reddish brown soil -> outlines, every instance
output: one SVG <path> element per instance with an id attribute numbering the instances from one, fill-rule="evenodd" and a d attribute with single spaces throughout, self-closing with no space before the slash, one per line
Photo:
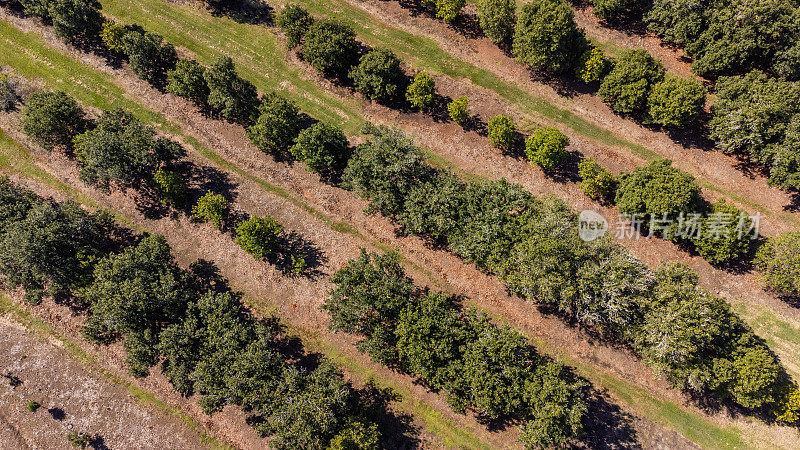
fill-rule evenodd
<path id="1" fill-rule="evenodd" d="M 187 429 L 179 420 L 153 408 L 138 404 L 124 388 L 114 384 L 92 372 L 59 346 L 60 341 L 47 342 L 29 332 L 23 327 L 7 318 L 0 316 L 0 357 L 3 361 L 2 375 L 10 374 L 18 379 L 19 384 L 13 387 L 6 378 L 0 378 L 0 447 L 11 449 L 44 448 L 68 448 L 66 436 L 70 431 L 86 432 L 102 438 L 101 442 L 109 448 L 206 448 L 197 434 Z M 26 405 L 31 401 L 36 401 L 42 405 L 36 412 L 27 411 Z"/>

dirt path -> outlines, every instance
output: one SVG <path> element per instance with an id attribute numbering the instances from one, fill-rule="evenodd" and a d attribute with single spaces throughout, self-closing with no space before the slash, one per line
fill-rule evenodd
<path id="1" fill-rule="evenodd" d="M 416 15 L 396 1 L 363 0 L 327 0 L 333 4 L 344 1 L 371 14 L 380 27 L 393 27 L 434 40 L 448 54 L 488 71 L 557 107 L 570 111 L 596 125 L 664 157 L 672 159 L 677 167 L 708 181 L 718 188 L 736 194 L 777 214 L 795 206 L 791 195 L 779 189 L 768 186 L 764 177 L 751 171 L 735 158 L 710 149 L 701 136 L 694 132 L 683 135 L 676 133 L 674 138 L 663 132 L 643 126 L 615 114 L 595 95 L 576 84 L 541 78 L 505 54 L 487 38 L 473 38 L 426 15 Z M 628 161 L 626 169 L 634 167 L 638 158 L 629 148 L 609 148 Z M 543 124 L 564 127 L 545 118 L 516 111 L 518 117 L 527 117 Z M 776 221 L 775 227 L 782 229 L 797 228 L 797 217 L 793 222 Z M 586 139 L 566 129 L 574 139 Z M 601 146 L 598 142 L 588 141 L 587 146 Z"/>
<path id="2" fill-rule="evenodd" d="M 187 429 L 180 421 L 161 412 L 144 406 L 132 398 L 127 390 L 87 371 L 86 367 L 58 346 L 60 341 L 47 342 L 29 332 L 21 325 L 6 317 L 0 317 L 0 357 L 3 361 L 3 374 L 10 373 L 17 379 L 12 386 L 6 378 L 0 379 L 0 448 L 68 448 L 66 436 L 72 430 L 98 435 L 101 439 L 96 442 L 111 448 L 137 448 L 146 449 L 169 448 L 208 448 L 197 434 Z M 28 401 L 36 401 L 42 405 L 35 413 L 25 409 Z"/>
<path id="3" fill-rule="evenodd" d="M 147 107 L 163 113 L 206 145 L 251 173 L 299 193 L 305 201 L 353 224 L 366 233 L 401 250 L 403 254 L 447 280 L 454 290 L 468 295 L 471 301 L 509 320 L 528 333 L 586 362 L 644 387 L 659 397 L 682 403 L 685 399 L 662 382 L 655 380 L 653 374 L 628 353 L 589 343 L 583 334 L 567 327 L 559 320 L 541 315 L 536 306 L 508 296 L 502 284 L 465 264 L 448 253 L 430 250 L 418 239 L 396 237 L 392 226 L 386 220 L 363 216 L 363 202 L 354 200 L 350 194 L 320 183 L 316 177 L 298 166 L 288 167 L 256 151 L 247 141 L 240 128 L 208 120 L 179 99 L 168 97 L 169 101 L 124 70 L 112 71 L 131 97 L 143 102 Z M 274 269 L 255 263 L 232 246 L 230 240 L 217 241 L 213 231 L 190 223 L 182 219 L 176 222 L 160 219 L 146 222 L 158 231 L 169 235 L 177 249 L 184 249 L 186 258 L 202 256 L 208 253 L 235 282 L 248 287 L 245 291 L 254 293 L 253 298 L 265 298 L 279 306 L 281 314 L 290 317 L 290 321 L 324 330 L 325 318 L 316 310 L 324 295 L 325 285 L 307 280 L 280 281 L 274 288 L 264 287 L 264 281 L 276 276 Z M 346 237 L 331 235 L 303 213 L 291 210 L 294 206 L 277 196 L 269 197 L 253 181 L 241 180 L 236 189 L 238 196 L 237 205 L 252 213 L 272 213 L 291 229 L 295 229 L 324 249 L 328 260 L 322 274 L 329 274 L 352 256 L 357 243 Z M 441 132 L 435 128 L 450 126 L 425 122 L 427 118 L 421 117 L 405 128 L 416 127 L 427 136 Z M 99 201 L 122 205 L 132 214 L 140 214 L 130 202 L 116 196 L 107 197 L 94 192 L 90 194 Z M 479 155 L 480 139 L 473 146 L 446 144 L 451 152 Z M 352 352 L 352 348 L 338 336 L 325 336 L 335 344 Z M 79 186 L 67 169 L 58 169 L 59 177 Z M 109 71 L 100 61 L 93 61 L 91 56 L 82 55 L 89 65 L 99 64 L 98 69 Z M 719 423 L 732 423 L 721 414 L 711 419 Z M 434 142 L 445 136 L 429 138 L 439 152 L 443 144 Z M 51 165 L 57 167 L 69 163 L 52 160 Z M 464 140 L 476 141 L 474 136 L 462 135 Z M 193 153 L 192 159 L 203 162 L 203 158 Z M 481 164 L 485 167 L 492 166 L 483 158 Z M 426 277 L 415 274 L 424 284 Z M 546 183 L 540 189 L 551 189 Z M 354 353 L 353 358 L 364 358 Z M 499 155 L 497 159 L 510 160 Z"/>

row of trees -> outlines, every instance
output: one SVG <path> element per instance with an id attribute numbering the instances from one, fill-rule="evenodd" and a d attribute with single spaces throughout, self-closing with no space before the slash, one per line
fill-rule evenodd
<path id="1" fill-rule="evenodd" d="M 481 419 L 489 421 L 511 420 L 521 425 L 521 440 L 526 448 L 546 448 L 560 446 L 580 435 L 587 406 L 585 398 L 587 382 L 577 378 L 564 366 L 538 354 L 522 335 L 508 327 L 499 327 L 491 323 L 485 314 L 460 308 L 457 299 L 438 292 L 429 292 L 416 288 L 400 266 L 396 253 L 380 256 L 362 251 L 361 257 L 351 261 L 331 278 L 334 288 L 323 306 L 331 315 L 331 329 L 359 335 L 358 348 L 379 363 L 419 376 L 431 389 L 446 391 L 448 403 L 457 411 L 474 410 Z"/>
<path id="2" fill-rule="evenodd" d="M 604 333 L 608 337 L 629 344 L 680 387 L 732 401 L 748 408 L 770 407 L 780 410 L 787 390 L 795 390 L 775 356 L 723 300 L 698 287 L 696 274 L 684 266 L 667 266 L 654 273 L 617 245 L 605 240 L 586 243 L 578 237 L 575 215 L 563 202 L 551 197 L 536 198 L 518 186 L 502 181 L 465 184 L 449 173 L 427 167 L 422 152 L 400 132 L 382 128 L 368 130 L 372 135 L 370 141 L 358 147 L 344 174 L 344 185 L 369 200 L 369 210 L 395 219 L 407 233 L 425 236 L 485 270 L 500 275 L 512 291 L 525 298 L 555 306 L 560 313 Z M 621 181 L 633 189 L 648 188 L 647 173 L 664 171 L 649 181 L 678 176 L 670 171 L 669 163 L 658 163 Z M 685 206 L 673 204 L 654 188 L 643 203 L 645 209 L 660 207 L 667 211 Z M 675 196 L 688 201 L 697 201 L 697 191 L 689 192 Z M 622 201 L 636 196 L 622 193 L 618 198 L 632 209 L 643 205 Z"/>
<path id="3" fill-rule="evenodd" d="M 0 178 L 0 274 L 12 287 L 23 286 L 28 300 L 37 301 L 44 293 L 74 296 L 88 307 L 89 317 L 83 331 L 87 338 L 102 344 L 121 339 L 127 351 L 126 361 L 135 376 L 146 376 L 151 368 L 159 364 L 178 392 L 184 395 L 199 394 L 203 410 L 210 415 L 227 404 L 239 405 L 253 417 L 252 422 L 260 434 L 274 436 L 271 445 L 277 448 L 377 448 L 380 435 L 377 424 L 369 417 L 376 415 L 378 405 L 366 400 L 345 380 L 337 367 L 325 359 L 312 365 L 301 351 L 286 355 L 281 326 L 275 318 L 260 322 L 243 308 L 239 295 L 226 289 L 223 279 L 210 280 L 199 264 L 189 271 L 179 268 L 164 237 L 154 235 L 136 236 L 137 243 L 129 245 L 115 236 L 131 236 L 130 231 L 120 229 L 106 213 L 89 214 L 72 202 L 58 203 L 44 198 Z"/>

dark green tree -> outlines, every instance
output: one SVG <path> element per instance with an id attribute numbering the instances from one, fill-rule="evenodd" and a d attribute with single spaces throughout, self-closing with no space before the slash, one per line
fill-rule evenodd
<path id="1" fill-rule="evenodd" d="M 237 226 L 236 233 L 236 243 L 244 250 L 259 260 L 271 256 L 276 249 L 279 236 L 283 231 L 281 224 L 276 220 L 270 217 L 253 217 L 248 220 L 241 223 Z"/>
<path id="2" fill-rule="evenodd" d="M 509 42 L 513 35 L 516 21 L 516 11 L 517 5 L 514 0 L 480 0 L 477 4 L 479 22 L 484 34 L 488 37 L 496 44 L 500 44 Z"/>
<path id="3" fill-rule="evenodd" d="M 164 203 L 176 207 L 182 206 L 185 200 L 187 189 L 187 183 L 183 176 L 178 172 L 161 167 L 154 174 L 153 180 L 156 191 Z"/>
<path id="4" fill-rule="evenodd" d="M 163 37 L 155 33 L 131 31 L 125 34 L 122 40 L 123 44 L 123 51 L 130 63 L 131 70 L 140 78 L 152 84 L 159 84 L 165 81 L 168 71 L 174 69 L 178 59 L 175 49 L 170 43 L 164 42 Z"/>
<path id="5" fill-rule="evenodd" d="M 347 138 L 339 127 L 318 122 L 312 126 L 300 132 L 294 145 L 290 148 L 290 152 L 296 159 L 305 163 L 310 171 L 319 173 L 330 179 L 337 178 L 345 167 L 350 156 Z"/>
<path id="6" fill-rule="evenodd" d="M 61 91 L 41 91 L 32 94 L 28 97 L 22 110 L 22 129 L 35 143 L 49 150 L 58 149 L 71 150 L 73 146 L 73 138 L 85 129 L 86 123 L 83 110 L 73 98 Z"/>
<path id="7" fill-rule="evenodd" d="M 178 96 L 192 101 L 200 105 L 207 104 L 210 91 L 204 76 L 205 71 L 205 67 L 193 60 L 187 59 L 179 59 L 173 69 L 167 72 L 167 81 L 166 90 L 171 93 Z"/>
<path id="8" fill-rule="evenodd" d="M 745 213 L 734 206 L 726 204 L 724 199 L 712 204 L 711 209 L 700 222 L 700 234 L 691 241 L 696 250 L 704 259 L 713 264 L 726 264 L 740 260 L 749 254 L 754 242 L 754 235 L 747 233 L 753 225 L 751 219 Z"/>
<path id="9" fill-rule="evenodd" d="M 760 277 L 767 288 L 785 296 L 800 296 L 800 254 L 797 250 L 800 246 L 800 232 L 784 232 L 778 236 L 769 238 L 759 250 L 755 260 L 756 266 L 761 273 Z"/>
<path id="10" fill-rule="evenodd" d="M 105 20 L 100 11 L 102 5 L 96 0 L 51 0 L 49 14 L 53 24 L 55 34 L 62 39 L 73 44 L 82 44 L 98 42 L 100 33 Z"/>
<path id="11" fill-rule="evenodd" d="M 586 39 L 575 23 L 573 11 L 569 5 L 562 0 L 536 0 L 530 3 L 525 3 L 519 12 L 515 32 L 513 46 L 513 54 L 522 62 L 536 69 L 555 74 L 563 73 L 575 67 L 587 47 Z"/>
<path id="12" fill-rule="evenodd" d="M 301 117 L 298 107 L 290 100 L 276 93 L 268 93 L 262 99 L 259 108 L 259 114 L 256 122 L 247 129 L 247 135 L 256 147 L 267 153 L 274 154 L 285 152 L 291 147 L 301 130 Z"/>
<path id="13" fill-rule="evenodd" d="M 254 85 L 237 74 L 233 60 L 229 57 L 223 56 L 205 70 L 204 76 L 210 92 L 208 99 L 209 105 L 219 111 L 226 120 L 244 125 L 250 125 L 257 117 L 259 104 L 258 93 Z"/>
<path id="14" fill-rule="evenodd" d="M 684 126 L 694 121 L 700 113 L 705 102 L 706 90 L 700 83 L 692 79 L 666 75 L 664 80 L 654 85 L 648 97 L 648 120 L 659 125 L 678 127 Z"/>
<path id="15" fill-rule="evenodd" d="M 646 166 L 637 168 L 631 172 L 620 175 L 619 184 L 616 195 L 616 203 L 621 213 L 630 214 L 650 215 L 660 219 L 665 215 L 675 218 L 680 212 L 691 213 L 700 211 L 701 203 L 701 190 L 692 176 L 672 167 L 670 160 L 661 159 L 652 162 Z"/>
<path id="16" fill-rule="evenodd" d="M 645 111 L 649 94 L 653 86 L 661 81 L 664 77 L 664 69 L 661 63 L 653 58 L 646 50 L 626 50 L 618 57 L 612 70 L 602 81 L 598 94 L 615 112 L 630 114 L 640 114 Z"/>
<path id="17" fill-rule="evenodd" d="M 578 174 L 581 179 L 580 187 L 588 197 L 594 200 L 613 200 L 616 192 L 617 180 L 609 170 L 604 168 L 596 161 L 590 158 L 582 159 L 578 166 Z"/>
<path id="18" fill-rule="evenodd" d="M 362 93 L 366 98 L 380 102 L 387 102 L 395 99 L 402 93 L 406 83 L 406 77 L 400 66 L 400 60 L 388 49 L 373 49 L 361 57 L 360 63 L 351 70 L 349 76 L 352 80 L 356 91 Z"/>
<path id="19" fill-rule="evenodd" d="M 285 31 L 287 38 L 287 45 L 289 49 L 295 49 L 302 41 L 309 29 L 314 23 L 314 19 L 307 10 L 296 4 L 288 4 L 277 17 L 277 25 Z"/>
<path id="20" fill-rule="evenodd" d="M 348 25 L 332 19 L 325 19 L 314 23 L 308 30 L 302 49 L 302 56 L 312 66 L 326 76 L 343 79 L 357 62 L 359 55 L 359 46 L 355 38 L 355 32 Z"/>

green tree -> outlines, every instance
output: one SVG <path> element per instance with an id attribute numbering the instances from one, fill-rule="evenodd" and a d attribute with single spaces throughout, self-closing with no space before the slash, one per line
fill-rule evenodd
<path id="1" fill-rule="evenodd" d="M 24 14 L 30 16 L 37 17 L 43 20 L 50 20 L 50 7 L 54 0 L 18 0 L 21 5 L 22 5 Z"/>
<path id="2" fill-rule="evenodd" d="M 661 63 L 653 58 L 646 50 L 627 50 L 619 55 L 611 72 L 604 78 L 597 95 L 616 112 L 630 114 L 640 114 L 646 109 L 648 96 L 653 86 L 664 78 L 664 69 Z"/>
<path id="3" fill-rule="evenodd" d="M 22 129 L 34 142 L 48 150 L 58 149 L 71 150 L 73 146 L 73 138 L 85 129 L 86 123 L 83 110 L 73 98 L 61 91 L 41 91 L 32 94 L 28 97 L 22 110 Z"/>
<path id="4" fill-rule="evenodd" d="M 725 200 L 720 200 L 712 205 L 710 212 L 700 221 L 700 233 L 696 238 L 692 239 L 692 243 L 701 257 L 713 264 L 725 264 L 739 260 L 746 256 L 750 251 L 754 242 L 752 236 L 746 233 L 752 225 L 752 221 L 745 213 L 734 206 L 725 204 Z"/>
<path id="5" fill-rule="evenodd" d="M 381 102 L 387 102 L 393 100 L 402 92 L 406 82 L 406 77 L 400 66 L 400 60 L 388 49 L 373 49 L 361 57 L 360 63 L 351 70 L 349 76 L 352 80 L 355 89 L 369 99 Z"/>
<path id="6" fill-rule="evenodd" d="M 314 23 L 314 19 L 307 10 L 296 4 L 288 4 L 277 17 L 277 25 L 284 30 L 287 37 L 287 45 L 289 49 L 294 49 L 300 44 L 310 28 Z"/>
<path id="7" fill-rule="evenodd" d="M 205 67 L 193 60 L 187 59 L 179 59 L 173 69 L 167 72 L 167 81 L 166 90 L 171 93 L 178 96 L 192 101 L 198 104 L 202 105 L 207 103 L 210 91 L 204 76 L 205 71 Z"/>
<path id="8" fill-rule="evenodd" d="M 457 124 L 463 127 L 469 119 L 471 114 L 469 107 L 469 99 L 465 96 L 460 96 L 448 104 L 448 113 L 451 119 Z"/>
<path id="9" fill-rule="evenodd" d="M 102 27 L 105 20 L 100 11 L 102 5 L 96 0 L 53 0 L 50 4 L 49 14 L 51 18 L 56 36 L 70 43 L 77 44 L 82 44 L 96 42 L 99 38 Z"/>
<path id="10" fill-rule="evenodd" d="M 258 93 L 254 85 L 237 74 L 233 60 L 229 57 L 223 56 L 205 70 L 204 76 L 210 92 L 208 99 L 209 105 L 219 111 L 226 120 L 248 126 L 257 116 L 259 103 Z"/>
<path id="11" fill-rule="evenodd" d="M 222 229 L 228 212 L 228 201 L 220 194 L 215 193 L 211 191 L 207 191 L 203 196 L 199 198 L 197 202 L 192 208 L 192 216 L 204 222 L 211 222 L 215 228 Z"/>
<path id="12" fill-rule="evenodd" d="M 584 83 L 591 83 L 600 82 L 610 70 L 612 65 L 610 60 L 606 57 L 603 51 L 599 48 L 593 47 L 583 53 L 579 64 L 577 68 L 577 75 Z"/>
<path id="13" fill-rule="evenodd" d="M 477 4 L 479 22 L 484 34 L 492 40 L 495 44 L 499 44 L 507 42 L 513 37 L 516 20 L 516 10 L 517 6 L 515 0 L 480 0 Z"/>
<path id="14" fill-rule="evenodd" d="M 594 8 L 594 15 L 603 20 L 611 23 L 618 22 L 627 17 L 637 5 L 635 0 L 591 0 L 590 2 Z"/>
<path id="15" fill-rule="evenodd" d="M 253 217 L 248 220 L 241 223 L 237 226 L 236 233 L 236 243 L 248 253 L 258 259 L 263 259 L 269 257 L 276 249 L 278 242 L 278 237 L 282 233 L 283 229 L 280 223 L 276 220 L 270 217 Z"/>
<path id="16" fill-rule="evenodd" d="M 155 132 L 153 128 L 140 121 L 122 109 L 106 111 L 97 121 L 95 128 L 75 137 L 76 155 L 81 164 L 80 179 L 107 191 L 114 185 L 124 189 L 137 186 L 142 180 L 150 180 L 158 165 L 159 159 L 156 150 Z"/>
<path id="17" fill-rule="evenodd" d="M 122 39 L 123 50 L 129 61 L 131 70 L 140 78 L 152 84 L 161 84 L 166 78 L 167 72 L 175 68 L 178 58 L 174 47 L 169 43 L 164 41 L 161 35 L 155 33 L 131 31 L 126 33 Z"/>
<path id="18" fill-rule="evenodd" d="M 176 207 L 182 206 L 186 196 L 187 190 L 187 183 L 181 174 L 175 171 L 159 168 L 155 173 L 153 177 L 155 188 L 160 198 L 167 204 Z"/>
<path id="19" fill-rule="evenodd" d="M 370 136 L 366 143 L 359 145 L 350 160 L 343 174 L 343 184 L 346 188 L 354 191 L 360 196 L 369 200 L 368 212 L 372 213 L 376 212 L 389 217 L 403 213 L 405 200 L 412 189 L 429 176 L 431 171 L 425 162 L 425 158 L 421 150 L 413 144 L 413 141 L 397 130 L 384 127 L 369 127 L 363 131 Z"/>
<path id="20" fill-rule="evenodd" d="M 335 286 L 323 305 L 323 309 L 327 310 L 331 317 L 331 330 L 358 335 L 361 339 L 357 345 L 359 350 L 367 354 L 374 360 L 387 365 L 396 365 L 398 361 L 394 328 L 401 314 L 411 302 L 415 291 L 414 283 L 405 273 L 400 265 L 397 254 L 378 255 L 368 254 L 364 249 L 358 259 L 350 261 L 347 265 L 332 276 L 331 281 Z"/>
<path id="21" fill-rule="evenodd" d="M 616 192 L 617 180 L 609 170 L 604 168 L 596 161 L 590 158 L 582 159 L 578 166 L 578 174 L 581 179 L 580 187 L 588 197 L 594 200 L 613 200 Z"/>
<path id="22" fill-rule="evenodd" d="M 463 203 L 467 200 L 464 194 L 467 188 L 457 177 L 447 172 L 440 171 L 428 181 L 419 183 L 412 187 L 405 201 L 403 210 L 398 219 L 406 233 L 428 237 L 437 242 L 446 242 L 446 238 L 457 228 Z"/>
<path id="23" fill-rule="evenodd" d="M 267 153 L 276 154 L 287 151 L 301 132 L 301 119 L 299 108 L 290 100 L 276 93 L 268 93 L 262 99 L 259 108 L 259 114 L 256 122 L 247 129 L 247 135 L 256 147 Z"/>
<path id="24" fill-rule="evenodd" d="M 520 61 L 537 69 L 556 74 L 563 73 L 573 68 L 587 47 L 586 39 L 575 23 L 573 11 L 570 6 L 562 0 L 535 0 L 523 5 L 518 15 L 513 44 L 513 53 Z"/>
<path id="25" fill-rule="evenodd" d="M 124 47 L 123 38 L 129 31 L 128 27 L 121 23 L 111 20 L 106 20 L 103 24 L 100 34 L 100 38 L 107 48 L 113 52 L 120 53 L 124 53 Z"/>
<path id="26" fill-rule="evenodd" d="M 158 235 L 147 235 L 136 245 L 128 248 L 120 254 L 110 255 L 98 262 L 93 283 L 83 291 L 83 295 L 90 306 L 91 314 L 84 331 L 88 337 L 95 340 L 118 335 L 125 336 L 125 346 L 128 351 L 127 361 L 132 372 L 138 376 L 145 376 L 149 368 L 157 362 L 158 333 L 163 325 L 179 321 L 194 294 L 186 275 L 175 263 L 169 246 L 164 238 Z"/>
<path id="27" fill-rule="evenodd" d="M 302 49 L 302 56 L 313 67 L 327 76 L 343 79 L 348 73 L 351 67 L 356 64 L 359 54 L 359 47 L 355 37 L 355 33 L 350 26 L 332 19 L 325 19 L 314 23 L 308 30 Z"/>
<path id="28" fill-rule="evenodd" d="M 526 146 L 525 151 L 526 155 L 530 161 L 538 165 L 545 171 L 550 171 L 561 165 L 569 155 L 565 149 L 569 142 L 569 138 L 556 128 L 552 127 L 543 127 L 536 130 L 525 142 Z"/>
<path id="29" fill-rule="evenodd" d="M 760 277 L 767 288 L 785 296 L 800 296 L 800 254 L 797 250 L 800 246 L 800 232 L 785 232 L 778 236 L 769 238 L 760 248 L 755 258 L 756 266 L 761 273 Z"/>
<path id="30" fill-rule="evenodd" d="M 646 166 L 637 168 L 631 172 L 620 175 L 618 187 L 615 200 L 620 212 L 627 214 L 645 214 L 660 220 L 665 215 L 675 218 L 680 212 L 689 213 L 698 212 L 701 205 L 701 190 L 692 176 L 672 167 L 670 160 L 662 159 L 652 162 Z"/>
<path id="31" fill-rule="evenodd" d="M 489 140 L 494 147 L 501 149 L 507 152 L 511 152 L 513 150 L 516 133 L 516 124 L 512 118 L 508 115 L 503 114 L 494 117 L 490 120 L 487 126 Z"/>
<path id="32" fill-rule="evenodd" d="M 677 127 L 684 126 L 695 120 L 702 110 L 705 101 L 706 89 L 696 80 L 669 75 L 667 75 L 664 80 L 654 85 L 648 97 L 648 120 L 663 126 L 673 126 Z"/>
<path id="33" fill-rule="evenodd" d="M 338 177 L 346 165 L 350 155 L 348 149 L 348 140 L 340 128 L 322 122 L 318 122 L 312 126 L 300 132 L 294 145 L 290 148 L 290 152 L 296 159 L 304 162 L 310 170 L 321 174 L 327 177 Z"/>
<path id="34" fill-rule="evenodd" d="M 435 83 L 434 78 L 424 72 L 422 72 L 414 76 L 413 80 L 406 90 L 406 99 L 413 108 L 426 109 L 433 105 L 436 96 Z"/>
<path id="35" fill-rule="evenodd" d="M 466 3 L 466 0 L 435 0 L 435 5 L 436 17 L 444 21 L 449 23 L 454 21 Z"/>

